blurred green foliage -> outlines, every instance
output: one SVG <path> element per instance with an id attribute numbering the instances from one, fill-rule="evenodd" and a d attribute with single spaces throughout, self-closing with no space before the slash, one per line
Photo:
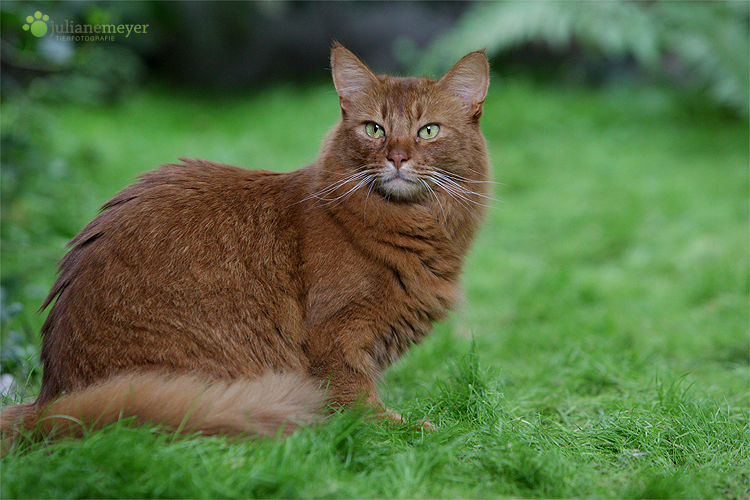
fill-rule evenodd
<path id="1" fill-rule="evenodd" d="M 116 2 L 103 6 L 94 2 L 3 2 L 0 6 L 2 37 L 2 102 L 18 99 L 25 95 L 46 102 L 72 102 L 84 105 L 103 105 L 116 102 L 125 94 L 137 87 L 145 75 L 145 67 L 141 57 L 131 43 L 123 38 L 110 42 L 77 42 L 57 39 L 51 36 L 38 38 L 27 31 L 20 29 L 26 17 L 35 11 L 40 11 L 54 19 L 67 21 L 78 24 L 121 24 L 143 11 L 133 7 L 149 5 L 142 2 Z"/>
<path id="2" fill-rule="evenodd" d="M 639 71 L 674 82 L 687 89 L 702 92 L 720 106 L 726 107 L 742 116 L 748 116 L 749 29 L 750 7 L 747 1 L 596 1 L 567 1 L 545 0 L 525 2 L 510 1 L 478 2 L 459 20 L 453 29 L 440 36 L 427 50 L 418 66 L 421 71 L 440 74 L 467 52 L 485 47 L 490 57 L 499 58 L 515 51 L 521 59 L 526 54 L 516 52 L 524 48 L 541 49 L 564 58 L 563 66 L 569 70 L 573 65 L 577 74 L 585 74 L 607 62 L 615 74 L 618 65 L 634 63 Z M 522 65 L 527 66 L 533 61 L 522 60 Z"/>
<path id="3" fill-rule="evenodd" d="M 28 296 L 37 306 L 49 283 L 39 283 L 39 272 L 53 273 L 54 267 L 49 265 L 61 256 L 59 249 L 80 229 L 78 221 L 87 210 L 88 203 L 72 203 L 67 200 L 85 200 L 92 187 L 90 158 L 66 155 L 54 146 L 60 125 L 56 118 L 56 108 L 62 104 L 89 107 L 114 106 L 139 87 L 145 74 L 144 63 L 131 47 L 115 43 L 89 43 L 57 42 L 50 37 L 38 38 L 21 28 L 26 18 L 37 10 L 57 18 L 84 24 L 120 23 L 134 6 L 124 2 L 114 3 L 105 9 L 92 2 L 1 2 L 0 6 L 2 37 L 2 73 L 0 97 L 3 118 L 0 133 L 0 210 L 2 217 L 0 228 L 0 254 L 2 265 L 0 281 L 0 372 L 14 374 L 18 379 L 38 383 L 40 373 L 36 346 L 38 342 L 38 325 L 29 320 Z"/>

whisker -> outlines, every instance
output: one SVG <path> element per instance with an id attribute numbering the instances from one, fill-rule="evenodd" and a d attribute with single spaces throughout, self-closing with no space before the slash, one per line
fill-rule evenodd
<path id="1" fill-rule="evenodd" d="M 465 194 L 470 194 L 492 201 L 501 202 L 495 198 L 485 194 L 467 189 L 454 180 L 440 172 L 434 172 L 432 175 L 432 179 L 440 178 L 443 181 L 448 183 L 458 190 Z"/>
<path id="2" fill-rule="evenodd" d="M 487 172 L 483 173 L 476 170 L 470 167 L 466 166 L 463 167 L 480 177 L 484 177 L 488 175 L 488 173 Z M 488 180 L 484 182 L 494 182 Z"/>
<path id="3" fill-rule="evenodd" d="M 371 182 L 370 176 L 365 176 L 365 178 L 361 179 L 357 184 L 342 195 L 336 198 L 332 199 L 325 199 L 327 205 L 330 205 L 331 203 L 338 202 L 337 205 L 341 203 L 350 197 L 354 192 L 368 183 Z"/>
<path id="4" fill-rule="evenodd" d="M 504 185 L 502 183 L 490 180 L 479 180 L 469 179 L 454 172 L 449 171 L 438 167 L 433 167 L 433 171 L 434 170 L 439 173 L 452 178 L 459 181 L 467 183 L 480 184 L 485 184 Z M 467 169 L 481 176 L 481 174 L 470 168 Z"/>
<path id="5" fill-rule="evenodd" d="M 368 164 L 362 164 L 355 168 L 353 172 L 349 173 L 345 173 L 327 170 L 320 168 L 316 168 L 317 171 L 331 174 L 339 176 L 349 176 L 354 174 L 364 172 L 360 169 L 366 169 L 371 166 Z"/>
<path id="6" fill-rule="evenodd" d="M 474 191 L 469 190 L 459 184 L 456 179 L 452 179 L 449 175 L 446 175 L 442 172 L 435 172 L 435 175 L 446 181 L 454 185 L 458 188 L 469 193 L 491 200 L 498 201 L 494 198 L 485 194 Z M 472 181 L 468 179 L 464 179 L 460 176 L 456 176 L 459 177 L 458 181 L 463 182 L 483 182 L 481 181 Z"/>
<path id="7" fill-rule="evenodd" d="M 460 192 L 456 192 L 456 190 L 451 186 L 443 183 L 443 181 L 433 178 L 433 182 L 438 186 L 444 190 L 449 196 L 457 202 L 464 208 L 468 210 L 470 207 L 466 202 L 473 203 L 477 203 L 472 200 L 463 196 Z"/>
<path id="8" fill-rule="evenodd" d="M 366 222 L 366 211 L 367 205 L 370 195 L 372 192 L 374 187 L 374 183 L 370 182 L 370 184 L 365 200 L 363 211 L 363 221 Z"/>
<path id="9" fill-rule="evenodd" d="M 459 184 L 449 179 L 445 179 L 440 176 L 434 175 L 430 178 L 435 184 L 441 188 L 465 208 L 468 209 L 470 206 L 465 203 L 469 203 L 488 208 L 492 208 L 492 206 L 477 201 L 469 197 L 468 195 L 473 195 L 495 200 L 484 195 L 468 190 Z"/>
<path id="10" fill-rule="evenodd" d="M 426 180 L 422 179 L 420 179 L 420 183 L 429 191 L 434 198 L 440 208 L 441 212 L 443 215 L 444 222 L 447 223 L 447 217 L 443 208 L 442 204 L 439 199 L 436 193 L 435 192 Z"/>
<path id="11" fill-rule="evenodd" d="M 364 178 L 366 179 L 369 175 L 367 171 L 359 171 L 338 180 L 332 184 L 316 192 L 311 194 L 299 201 L 294 203 L 296 204 L 313 199 L 329 202 L 331 200 L 325 197 L 335 191 L 349 182 L 358 181 Z"/>
<path id="12" fill-rule="evenodd" d="M 474 201 L 469 198 L 463 195 L 472 195 L 484 196 L 482 194 L 467 189 L 456 182 L 438 173 L 436 173 L 433 178 L 434 182 L 435 181 L 439 180 L 442 184 L 437 183 L 442 187 L 446 188 L 448 185 L 452 191 L 459 193 L 463 196 L 462 197 L 468 201 Z"/>

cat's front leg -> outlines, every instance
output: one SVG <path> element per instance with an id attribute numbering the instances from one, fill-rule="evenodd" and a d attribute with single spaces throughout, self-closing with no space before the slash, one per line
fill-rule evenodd
<path id="1" fill-rule="evenodd" d="M 310 372 L 312 376 L 321 381 L 322 385 L 327 391 L 329 401 L 333 406 L 350 407 L 362 406 L 373 412 L 371 417 L 382 421 L 400 425 L 405 423 L 400 414 L 386 407 L 377 393 L 376 385 L 380 372 L 376 365 L 367 355 L 365 350 L 354 351 L 350 348 L 342 346 L 338 348 L 322 348 L 318 345 L 316 350 L 307 345 L 306 350 L 310 359 Z M 414 430 L 435 430 L 435 426 L 428 421 L 421 421 Z"/>
<path id="2" fill-rule="evenodd" d="M 356 362 L 352 363 L 345 354 L 346 349 L 325 343 L 319 343 L 315 345 L 308 345 L 304 347 L 309 360 L 309 371 L 312 376 L 321 382 L 322 387 L 327 391 L 328 398 L 332 405 L 348 407 L 358 405 L 363 405 L 371 407 L 377 411 L 385 410 L 376 389 L 376 379 L 379 373 L 369 367 Z"/>

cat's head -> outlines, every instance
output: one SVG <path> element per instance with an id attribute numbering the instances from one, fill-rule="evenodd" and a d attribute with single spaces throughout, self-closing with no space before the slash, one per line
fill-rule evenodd
<path id="1" fill-rule="evenodd" d="M 489 66 L 484 52 L 473 52 L 464 57 L 438 81 L 426 78 L 401 78 L 374 75 L 355 55 L 340 45 L 335 45 L 331 57 L 333 79 L 340 101 L 342 119 L 334 138 L 341 163 L 348 160 L 352 182 L 360 189 L 376 192 L 389 201 L 411 202 L 447 193 L 454 198 L 465 196 L 466 184 L 485 181 L 487 176 L 486 148 L 479 129 L 479 120 L 489 84 Z"/>

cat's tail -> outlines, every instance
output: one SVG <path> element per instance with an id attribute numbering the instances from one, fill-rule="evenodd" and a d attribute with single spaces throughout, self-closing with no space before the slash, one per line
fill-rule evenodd
<path id="1" fill-rule="evenodd" d="M 145 372 L 119 375 L 86 388 L 68 393 L 46 405 L 39 407 L 34 403 L 5 407 L 0 414 L 0 430 L 3 450 L 7 451 L 20 432 L 31 432 L 36 438 L 50 435 L 81 437 L 87 430 L 100 428 L 123 418 L 135 417 L 138 422 L 158 424 L 178 433 L 273 435 L 287 435 L 300 425 L 309 425 L 324 416 L 326 401 L 325 394 L 313 380 L 297 374 L 282 374 L 269 372 L 258 378 L 208 382 L 194 375 L 167 375 Z"/>

